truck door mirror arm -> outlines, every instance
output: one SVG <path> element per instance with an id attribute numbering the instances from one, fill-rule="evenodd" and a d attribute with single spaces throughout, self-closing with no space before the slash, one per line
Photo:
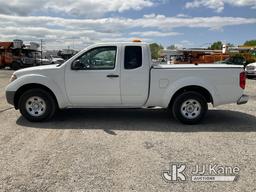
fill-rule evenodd
<path id="1" fill-rule="evenodd" d="M 81 64 L 80 60 L 76 60 L 72 63 L 71 68 L 73 70 L 81 70 L 82 68 L 82 62 Z"/>

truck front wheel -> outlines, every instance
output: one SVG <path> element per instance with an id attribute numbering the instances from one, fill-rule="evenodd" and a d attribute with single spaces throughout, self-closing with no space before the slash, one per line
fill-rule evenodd
<path id="1" fill-rule="evenodd" d="M 189 91 L 183 93 L 175 98 L 172 107 L 172 112 L 174 117 L 181 122 L 185 124 L 196 124 L 200 122 L 204 117 L 208 110 L 208 107 L 207 102 L 203 95 L 199 93 L 193 91 Z"/>
<path id="2" fill-rule="evenodd" d="M 42 89 L 31 89 L 22 94 L 19 100 L 19 108 L 22 115 L 28 120 L 32 122 L 38 122 L 47 120 L 51 118 L 55 114 L 56 108 L 56 103 L 54 99 L 50 93 Z"/>

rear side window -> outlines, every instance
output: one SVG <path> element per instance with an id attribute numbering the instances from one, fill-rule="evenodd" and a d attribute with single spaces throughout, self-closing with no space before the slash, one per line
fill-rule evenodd
<path id="1" fill-rule="evenodd" d="M 125 49 L 125 55 L 124 68 L 127 69 L 134 69 L 138 68 L 142 66 L 142 48 L 139 46 L 126 46 Z"/>

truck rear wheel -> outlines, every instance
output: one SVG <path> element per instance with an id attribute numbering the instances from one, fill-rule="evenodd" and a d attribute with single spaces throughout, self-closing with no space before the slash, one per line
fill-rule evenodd
<path id="1" fill-rule="evenodd" d="M 56 103 L 54 99 L 50 93 L 42 89 L 31 89 L 22 94 L 19 101 L 19 108 L 22 115 L 28 120 L 32 122 L 38 122 L 47 120 L 51 118 L 52 118 L 55 113 L 56 109 Z"/>
<path id="2" fill-rule="evenodd" d="M 208 107 L 207 102 L 203 95 L 199 93 L 192 91 L 188 91 L 190 92 L 185 92 L 175 98 L 175 99 L 172 106 L 172 113 L 175 118 L 181 122 L 185 124 L 196 124 L 200 122 L 204 117 L 208 110 Z"/>

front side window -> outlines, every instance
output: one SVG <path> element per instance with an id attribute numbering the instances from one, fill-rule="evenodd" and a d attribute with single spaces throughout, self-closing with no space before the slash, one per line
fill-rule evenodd
<path id="1" fill-rule="evenodd" d="M 90 50 L 75 60 L 73 64 L 76 63 L 76 66 L 79 65 L 79 70 L 103 70 L 114 69 L 116 60 L 117 47 L 113 46 L 108 46 L 104 47 L 100 47 Z"/>
<path id="2" fill-rule="evenodd" d="M 142 50 L 141 46 L 126 46 L 125 49 L 125 55 L 124 68 L 127 69 L 134 69 L 138 68 L 142 66 Z"/>

